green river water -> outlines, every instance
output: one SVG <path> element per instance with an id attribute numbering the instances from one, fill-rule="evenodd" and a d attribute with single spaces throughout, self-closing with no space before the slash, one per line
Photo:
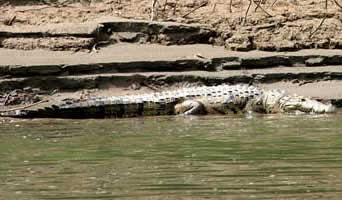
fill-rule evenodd
<path id="1" fill-rule="evenodd" d="M 67 199 L 150 199 L 293 199 L 342 199 L 342 115 L 311 115 L 225 116 L 179 117 L 156 117 L 125 119 L 83 120 L 52 120 L 48 119 L 16 121 L 4 121 L 0 123 L 0 199 L 11 200 L 44 199 L 48 200 Z"/>

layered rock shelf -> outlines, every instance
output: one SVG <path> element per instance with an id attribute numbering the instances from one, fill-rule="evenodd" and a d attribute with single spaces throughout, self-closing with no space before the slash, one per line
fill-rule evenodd
<path id="1" fill-rule="evenodd" d="M 126 44 L 122 43 L 108 48 L 103 48 L 97 53 L 92 53 L 82 52 L 78 53 L 49 51 L 41 50 L 27 51 L 2 49 L 0 57 L 0 75 L 6 76 L 19 77 L 42 75 L 73 75 L 101 73 L 112 73 L 155 72 L 168 71 L 166 72 L 183 71 L 214 71 L 239 70 L 284 67 L 300 67 L 335 66 L 342 65 L 342 50 L 303 50 L 295 52 L 265 52 L 261 51 L 239 52 L 228 51 L 221 47 L 206 45 L 164 46 L 160 45 L 148 45 Z"/>

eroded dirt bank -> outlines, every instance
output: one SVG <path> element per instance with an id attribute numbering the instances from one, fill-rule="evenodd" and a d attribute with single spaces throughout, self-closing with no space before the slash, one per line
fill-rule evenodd
<path id="1" fill-rule="evenodd" d="M 231 6 L 230 1 L 216 0 L 158 0 L 154 10 L 154 22 L 175 22 L 187 24 L 199 23 L 205 26 L 211 33 L 203 37 L 186 41 L 173 41 L 161 34 L 144 35 L 144 31 L 136 31 L 140 34 L 112 36 L 116 40 L 122 39 L 143 43 L 150 43 L 179 44 L 190 42 L 194 43 L 199 41 L 224 46 L 229 50 L 246 51 L 255 49 L 269 51 L 291 51 L 301 49 L 321 48 L 326 49 L 342 49 L 342 37 L 339 33 L 342 29 L 342 20 L 341 3 L 337 1 L 329 1 L 326 8 L 324 1 L 318 0 L 286 1 L 282 0 L 276 1 L 263 0 L 260 5 L 253 2 L 249 8 L 249 1 L 239 0 L 233 0 Z M 115 1 L 111 0 L 89 1 L 54 1 L 50 3 L 35 1 L 20 1 L 19 0 L 0 3 L 1 21 L 0 29 L 5 30 L 9 28 L 25 30 L 37 26 L 42 27 L 47 25 L 51 26 L 61 24 L 85 24 L 98 22 L 107 17 L 117 17 L 138 20 L 151 20 L 151 0 L 129 0 Z M 38 47 L 56 50 L 85 49 L 89 48 L 97 42 L 88 37 L 80 37 L 76 35 L 71 35 L 63 37 L 55 36 L 50 38 L 42 37 L 27 37 L 22 36 L 10 37 L 2 35 L 0 45 L 4 48 L 29 49 Z M 111 31 L 117 32 L 114 27 Z M 109 33 L 107 28 L 104 33 Z"/>

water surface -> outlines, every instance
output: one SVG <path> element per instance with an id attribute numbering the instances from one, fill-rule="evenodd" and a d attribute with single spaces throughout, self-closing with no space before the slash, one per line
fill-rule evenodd
<path id="1" fill-rule="evenodd" d="M 12 200 L 17 199 L 48 199 L 191 199 L 340 199 L 342 192 L 342 115 L 311 115 L 295 116 L 269 115 L 251 117 L 241 116 L 171 117 L 92 120 L 33 120 L 4 122 L 0 123 L 0 199 Z"/>

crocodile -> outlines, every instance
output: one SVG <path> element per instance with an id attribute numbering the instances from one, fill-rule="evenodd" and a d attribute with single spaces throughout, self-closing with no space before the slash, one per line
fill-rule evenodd
<path id="1" fill-rule="evenodd" d="M 178 90 L 138 95 L 99 97 L 91 98 L 82 101 L 62 102 L 41 109 L 31 110 L 17 110 L 0 113 L 0 116 L 26 118 L 94 118 L 115 117 L 119 118 L 124 117 L 150 116 L 163 115 L 175 115 L 180 114 L 187 115 L 210 114 L 231 114 L 251 112 L 264 113 L 291 113 L 295 112 L 312 113 L 329 113 L 335 111 L 335 107 L 330 104 L 325 104 L 311 98 L 293 94 L 288 94 L 282 90 L 264 90 L 254 86 L 242 85 L 220 85 L 218 86 L 208 86 L 184 88 Z"/>

